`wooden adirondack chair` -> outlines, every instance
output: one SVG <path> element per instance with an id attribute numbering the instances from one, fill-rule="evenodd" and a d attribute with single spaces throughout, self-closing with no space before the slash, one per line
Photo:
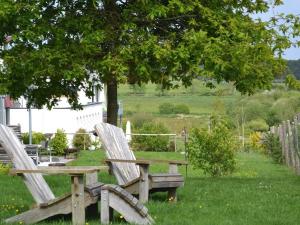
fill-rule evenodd
<path id="1" fill-rule="evenodd" d="M 101 140 L 105 150 L 107 158 L 106 162 L 107 162 L 116 178 L 119 185 L 128 191 L 133 194 L 138 194 L 140 202 L 144 202 L 148 201 L 149 192 L 168 191 L 168 200 L 177 201 L 176 189 L 184 185 L 184 177 L 178 173 L 178 165 L 186 165 L 187 163 L 183 161 L 170 160 L 137 160 L 129 146 L 124 133 L 122 129 L 106 123 L 100 123 L 95 126 L 95 131 Z M 169 173 L 153 174 L 149 174 L 149 165 L 153 163 L 169 163 Z"/>
<path id="2" fill-rule="evenodd" d="M 13 173 L 21 174 L 24 181 L 28 189 L 37 203 L 37 207 L 5 220 L 6 223 L 12 223 L 21 222 L 27 224 L 32 224 L 56 215 L 63 214 L 68 214 L 72 213 L 72 218 L 73 224 L 78 225 L 85 224 L 85 208 L 93 204 L 97 204 L 102 194 L 101 203 L 101 224 L 108 224 L 112 216 L 113 209 L 121 213 L 128 222 L 138 224 L 144 225 L 153 223 L 153 220 L 149 214 L 147 208 L 140 204 L 137 199 L 133 197 L 130 193 L 115 185 L 105 185 L 97 181 L 97 173 L 101 167 L 50 167 L 46 169 L 37 168 L 32 159 L 25 152 L 24 147 L 14 134 L 11 129 L 0 124 L 0 143 L 4 148 L 16 168 L 10 171 Z M 41 173 L 52 174 L 67 174 L 71 175 L 72 181 L 72 193 L 56 199 Z M 84 187 L 83 178 L 84 174 L 91 175 L 86 177 L 86 187 Z"/>
<path id="3" fill-rule="evenodd" d="M 100 168 L 92 167 L 67 167 L 43 169 L 37 168 L 32 159 L 27 154 L 22 144 L 10 128 L 2 125 L 0 125 L 0 143 L 3 147 L 12 161 L 15 169 L 13 171 L 17 174 L 21 174 L 24 182 L 36 202 L 37 206 L 34 208 L 25 212 L 5 220 L 6 223 L 25 222 L 23 223 L 30 224 L 35 223 L 58 214 L 68 214 L 72 212 L 73 224 L 84 224 L 85 216 L 84 208 L 90 205 L 98 202 L 98 197 L 101 191 L 101 186 L 104 184 L 95 183 L 85 190 L 83 184 L 83 175 L 86 173 L 97 172 Z M 72 175 L 72 194 L 68 194 L 58 198 L 55 197 L 50 188 L 44 179 L 41 173 L 56 174 L 68 174 Z M 77 204 L 77 207 L 73 206 Z"/>

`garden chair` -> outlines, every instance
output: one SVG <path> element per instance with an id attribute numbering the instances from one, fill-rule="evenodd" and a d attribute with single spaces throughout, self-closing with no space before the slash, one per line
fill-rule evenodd
<path id="1" fill-rule="evenodd" d="M 0 143 L 4 148 L 14 164 L 15 169 L 10 172 L 16 174 L 21 174 L 26 185 L 37 204 L 34 208 L 5 220 L 6 223 L 12 223 L 21 222 L 27 224 L 32 224 L 56 215 L 63 214 L 68 214 L 72 213 L 72 218 L 73 224 L 80 225 L 85 224 L 85 208 L 93 204 L 97 204 L 101 195 L 101 224 L 108 224 L 112 216 L 112 209 L 114 209 L 123 215 L 125 219 L 129 222 L 137 224 L 150 224 L 154 221 L 148 214 L 147 209 L 142 205 L 130 193 L 115 185 L 105 185 L 97 181 L 97 173 L 101 167 L 60 167 L 38 168 L 33 162 L 31 158 L 27 155 L 23 145 L 20 142 L 10 128 L 0 125 Z M 44 179 L 41 173 L 50 174 L 67 174 L 71 175 L 72 186 L 72 192 L 56 199 L 48 185 Z M 85 188 L 83 179 L 85 174 L 87 175 L 86 180 L 87 184 Z"/>
<path id="2" fill-rule="evenodd" d="M 148 201 L 149 192 L 153 192 L 164 191 L 168 192 L 168 200 L 177 201 L 176 189 L 184 185 L 184 179 L 182 175 L 178 173 L 178 165 L 186 165 L 186 161 L 166 160 L 136 160 L 133 152 L 129 146 L 124 133 L 122 129 L 106 123 L 100 123 L 95 126 L 95 130 L 102 142 L 107 158 L 106 162 L 107 162 L 111 170 L 115 176 L 119 185 L 128 191 L 133 194 L 139 195 L 140 202 L 144 202 Z M 169 173 L 149 174 L 149 166 L 153 163 L 169 163 Z"/>

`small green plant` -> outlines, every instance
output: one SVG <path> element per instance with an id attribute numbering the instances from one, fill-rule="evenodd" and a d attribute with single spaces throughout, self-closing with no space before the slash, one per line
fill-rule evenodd
<path id="1" fill-rule="evenodd" d="M 276 163 L 281 163 L 283 162 L 282 149 L 280 141 L 278 136 L 271 133 L 269 133 L 265 135 L 263 141 L 263 145 L 265 148 L 267 152 Z"/>
<path id="2" fill-rule="evenodd" d="M 3 175 L 7 175 L 8 174 L 11 167 L 11 165 L 9 164 L 4 164 L 0 163 L 0 174 Z"/>
<path id="3" fill-rule="evenodd" d="M 87 150 L 91 145 L 91 140 L 90 136 L 85 129 L 81 128 L 75 133 L 75 134 L 72 141 L 73 146 L 79 149 L 80 150 Z"/>
<path id="4" fill-rule="evenodd" d="M 150 113 L 146 113 L 138 112 L 140 113 L 135 113 L 131 118 L 131 123 L 134 128 L 138 129 L 142 127 L 144 123 L 148 123 L 153 121 L 154 119 L 153 115 L 149 114 Z M 124 122 L 124 129 L 126 125 Z"/>
<path id="5" fill-rule="evenodd" d="M 249 122 L 248 122 L 246 126 L 250 129 L 250 130 L 255 131 L 261 132 L 266 131 L 270 128 L 269 127 L 265 120 L 260 118 L 261 119 L 256 119 Z"/>
<path id="6" fill-rule="evenodd" d="M 132 143 L 132 145 L 134 150 L 145 151 L 161 151 L 159 152 L 165 151 L 169 151 L 169 138 L 166 136 L 133 136 Z M 135 131 L 135 133 L 146 134 L 162 134 L 169 133 L 168 129 L 162 124 L 161 123 L 157 123 L 147 122 L 149 123 L 144 123 L 142 127 L 139 129 Z"/>
<path id="7" fill-rule="evenodd" d="M 175 114 L 189 114 L 190 112 L 190 111 L 188 106 L 184 104 L 178 104 L 180 105 L 175 105 L 173 111 Z"/>
<path id="8" fill-rule="evenodd" d="M 32 132 L 32 144 L 39 144 L 43 141 L 46 141 L 46 138 L 44 134 L 40 132 Z M 29 133 L 23 133 L 22 135 L 22 139 L 24 144 L 29 144 Z"/>
<path id="9" fill-rule="evenodd" d="M 163 103 L 159 105 L 159 113 L 162 114 L 189 114 L 190 112 L 189 108 L 188 106 L 184 104 L 180 104 L 176 105 L 169 103 Z"/>
<path id="10" fill-rule="evenodd" d="M 262 145 L 262 133 L 260 132 L 253 132 L 249 134 L 249 141 L 248 145 L 250 146 L 251 150 L 255 151 L 256 152 L 265 153 L 264 149 Z"/>
<path id="11" fill-rule="evenodd" d="M 200 168 L 204 170 L 204 173 L 209 174 L 212 176 L 220 176 L 229 174 L 233 172 L 236 164 L 235 159 L 235 154 L 237 149 L 237 145 L 235 141 L 234 137 L 224 122 L 216 122 L 215 119 L 212 123 L 213 125 L 210 131 L 201 131 L 198 129 L 193 129 L 190 136 L 188 144 L 188 157 L 192 165 L 196 168 Z"/>
<path id="12" fill-rule="evenodd" d="M 159 105 L 159 113 L 162 114 L 173 114 L 174 112 L 174 106 L 175 108 L 174 104 L 168 103 L 163 103 Z"/>
<path id="13" fill-rule="evenodd" d="M 64 148 L 65 150 L 68 146 L 67 136 L 66 136 L 65 132 L 61 129 L 57 129 L 57 132 L 56 132 L 54 137 L 50 140 L 49 146 L 51 147 L 54 152 L 54 154 L 59 155 L 63 155 L 64 153 Z"/>

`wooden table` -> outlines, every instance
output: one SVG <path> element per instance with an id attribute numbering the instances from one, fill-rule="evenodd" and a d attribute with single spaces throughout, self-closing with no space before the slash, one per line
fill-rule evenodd
<path id="1" fill-rule="evenodd" d="M 55 174 L 67 174 L 71 176 L 71 182 L 72 204 L 72 224 L 77 225 L 81 225 L 85 224 L 85 212 L 84 189 L 84 174 L 99 172 L 101 168 L 106 168 L 108 167 L 93 166 L 89 166 L 71 167 L 65 166 L 67 167 L 40 167 L 35 170 L 28 170 L 12 169 L 9 173 L 15 174 L 32 173 Z"/>

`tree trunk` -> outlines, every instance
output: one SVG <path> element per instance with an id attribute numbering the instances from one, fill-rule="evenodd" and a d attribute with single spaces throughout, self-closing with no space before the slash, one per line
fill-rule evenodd
<path id="1" fill-rule="evenodd" d="M 110 124 L 117 126 L 118 114 L 118 110 L 117 91 L 117 82 L 115 78 L 114 78 L 107 82 L 107 122 Z"/>

